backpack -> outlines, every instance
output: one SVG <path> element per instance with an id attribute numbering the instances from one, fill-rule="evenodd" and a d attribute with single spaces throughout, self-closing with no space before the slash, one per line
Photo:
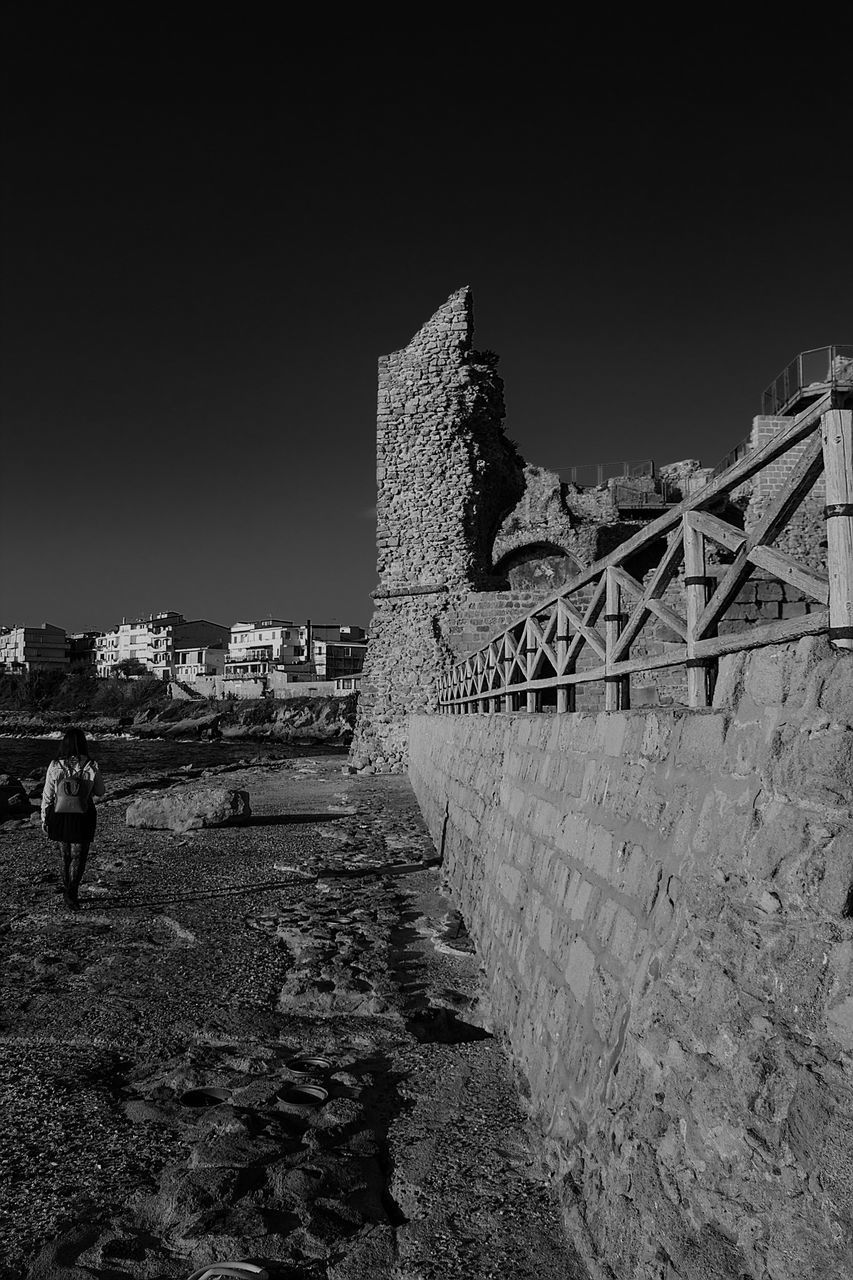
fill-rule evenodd
<path id="1" fill-rule="evenodd" d="M 76 773 L 62 761 L 61 766 L 64 772 L 57 782 L 54 809 L 55 814 L 68 814 L 83 815 L 88 812 L 93 780 L 84 776 L 85 765 Z"/>

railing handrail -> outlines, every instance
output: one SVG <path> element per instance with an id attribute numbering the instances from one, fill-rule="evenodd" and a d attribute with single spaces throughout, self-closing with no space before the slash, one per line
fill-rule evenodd
<path id="1" fill-rule="evenodd" d="M 562 477 L 571 476 L 569 482 L 582 487 L 597 487 L 614 480 L 644 476 L 655 477 L 655 463 L 653 458 L 619 460 L 612 462 L 594 462 L 559 465 L 552 468 Z M 595 472 L 597 478 L 594 485 L 586 485 L 576 478 L 578 473 L 590 474 Z M 635 470 L 642 467 L 647 469 L 642 471 Z"/>
<path id="2" fill-rule="evenodd" d="M 711 475 L 712 479 L 722 474 L 748 453 L 752 442 L 750 437 L 746 437 L 735 445 L 716 465 L 713 469 Z"/>
<path id="3" fill-rule="evenodd" d="M 853 360 L 853 344 L 831 344 L 801 351 L 781 370 L 765 389 L 761 398 L 762 414 L 766 413 L 769 406 L 769 416 L 784 415 L 784 411 L 803 390 L 822 387 L 830 388 L 853 379 L 841 379 L 836 364 L 839 358 Z M 825 375 L 807 380 L 804 371 L 804 359 L 826 353 Z M 790 374 L 794 371 L 792 381 Z"/>
<path id="4" fill-rule="evenodd" d="M 705 512 L 719 496 L 739 486 L 817 430 L 824 414 L 833 408 L 833 396 L 829 390 L 794 418 L 789 426 L 702 489 L 674 506 L 526 613 L 454 667 L 441 681 L 443 695 L 452 693 L 450 686 L 480 681 L 476 690 L 440 698 L 443 706 L 482 704 L 492 710 L 494 700 L 523 691 L 534 697 L 538 689 L 558 688 L 558 705 L 565 687 L 596 678 L 622 684 L 631 672 L 687 663 L 691 705 L 707 705 L 700 687 L 706 676 L 701 665 L 720 654 L 830 628 L 835 643 L 853 649 L 853 565 L 846 563 L 831 570 L 844 586 L 832 596 L 828 579 L 800 565 L 771 545 L 821 471 L 827 449 L 827 510 L 853 524 L 853 481 L 846 444 L 809 441 L 794 464 L 785 486 L 750 534 Z M 827 606 L 827 610 L 752 628 L 747 641 L 743 635 L 716 636 L 716 625 L 755 566 L 770 571 Z M 649 616 L 655 615 L 686 642 L 665 653 L 630 660 L 629 648 Z M 641 549 L 671 533 L 664 556 L 648 584 L 642 584 L 620 567 Z M 709 600 L 705 560 L 705 537 L 735 553 Z M 663 595 L 684 557 L 687 620 L 664 604 Z M 599 667 L 578 672 L 570 662 L 587 643 L 604 663 Z M 583 617 L 570 603 L 570 597 L 597 582 Z M 640 601 L 630 615 L 620 612 L 621 592 Z M 541 679 L 534 677 L 544 655 L 556 674 Z M 830 557 L 845 558 L 843 537 L 832 550 L 837 527 L 830 538 Z M 605 637 L 597 629 L 597 618 L 604 608 Z M 500 665 L 503 673 L 498 684 L 487 675 Z M 622 705 L 614 697 L 607 683 L 607 706 Z M 511 686 L 517 670 L 523 679 Z M 843 497 L 830 498 L 830 489 Z"/>
<path id="5" fill-rule="evenodd" d="M 724 491 L 749 479 L 766 464 L 785 452 L 811 432 L 816 419 L 831 405 L 831 396 L 828 392 L 791 421 L 791 426 L 782 431 L 759 450 L 749 455 L 731 472 L 710 482 L 707 486 L 657 518 L 569 582 L 540 606 L 519 618 L 512 626 L 518 625 L 532 613 L 536 613 L 556 602 L 560 596 L 573 593 L 600 575 L 609 565 L 617 565 L 648 543 L 652 542 L 677 524 L 684 513 L 700 509 L 709 504 Z"/>

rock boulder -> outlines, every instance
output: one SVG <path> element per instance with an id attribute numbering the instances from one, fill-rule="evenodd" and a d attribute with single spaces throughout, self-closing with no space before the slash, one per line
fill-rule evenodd
<path id="1" fill-rule="evenodd" d="M 14 817 L 27 817 L 31 810 L 30 800 L 22 783 L 15 775 L 5 772 L 0 772 L 0 822 L 7 818 Z"/>
<path id="2" fill-rule="evenodd" d="M 126 810 L 126 822 L 128 826 L 183 832 L 194 829 L 240 824 L 248 821 L 251 816 L 249 795 L 246 791 L 212 787 L 194 787 L 173 790 L 135 800 Z"/>

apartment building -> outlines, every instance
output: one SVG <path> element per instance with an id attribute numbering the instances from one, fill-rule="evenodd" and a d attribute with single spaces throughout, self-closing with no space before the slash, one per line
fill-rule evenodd
<path id="1" fill-rule="evenodd" d="M 359 674 L 363 669 L 367 647 L 366 641 L 355 642 L 338 639 L 315 639 L 312 646 L 314 667 L 318 679 L 331 680 L 341 677 Z"/>
<path id="2" fill-rule="evenodd" d="M 87 631 L 69 634 L 69 665 L 76 670 L 91 669 L 91 673 L 95 671 L 97 657 L 96 642 L 101 633 L 93 631 Z"/>
<path id="3" fill-rule="evenodd" d="M 35 670 L 67 670 L 69 663 L 69 643 L 65 629 L 44 622 L 40 627 L 18 626 L 0 630 L 0 672 L 22 674 Z"/>
<path id="4" fill-rule="evenodd" d="M 229 628 L 202 619 L 187 621 L 182 614 L 169 610 L 131 622 L 124 620 L 116 628 L 96 638 L 96 667 L 98 676 L 108 676 L 116 670 L 118 664 L 127 661 L 137 662 L 160 679 L 176 678 L 176 654 L 222 645 L 223 652 L 229 637 Z"/>
<path id="5" fill-rule="evenodd" d="M 280 667 L 303 665 L 308 659 L 308 632 L 306 626 L 287 620 L 269 618 L 258 621 L 237 622 L 231 627 L 225 670 L 226 677 L 263 676 Z"/>
<path id="6" fill-rule="evenodd" d="M 226 659 L 226 648 L 224 642 L 220 642 L 215 645 L 203 646 L 175 650 L 174 679 L 186 683 L 194 683 L 199 677 L 210 676 L 223 676 Z"/>

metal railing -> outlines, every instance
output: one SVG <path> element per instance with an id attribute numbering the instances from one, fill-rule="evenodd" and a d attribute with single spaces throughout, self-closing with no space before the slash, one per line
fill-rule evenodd
<path id="1" fill-rule="evenodd" d="M 761 414 L 769 416 L 783 416 L 804 395 L 819 396 L 825 390 L 848 385 L 853 391 L 853 344 L 827 346 L 800 352 L 763 392 Z"/>
<path id="2" fill-rule="evenodd" d="M 673 486 L 667 482 L 655 479 L 654 487 L 641 489 L 633 486 L 617 484 L 613 486 L 613 499 L 616 506 L 622 509 L 659 508 L 674 505 Z"/>
<path id="3" fill-rule="evenodd" d="M 686 667 L 687 699 L 691 707 L 709 706 L 718 656 L 826 631 L 837 648 L 853 648 L 853 413 L 835 409 L 829 390 L 773 438 L 688 499 L 671 508 L 466 659 L 457 663 L 439 680 L 439 709 L 450 714 L 541 709 L 545 699 L 560 712 L 574 710 L 577 684 L 603 681 L 606 710 L 629 707 L 631 675 L 676 666 Z M 827 576 L 797 561 L 772 545 L 823 471 L 826 490 Z M 748 533 L 710 513 L 707 509 L 799 444 L 794 464 L 755 528 Z M 739 624 L 725 615 L 756 568 L 789 585 L 811 604 L 796 616 L 765 622 Z M 653 544 L 660 544 L 657 566 L 640 581 L 628 569 L 634 557 L 646 564 Z M 640 635 L 650 619 L 664 624 L 668 640 L 647 646 Z M 724 551 L 717 578 L 708 575 L 707 542 Z M 726 618 L 725 635 L 717 633 Z"/>
<path id="4" fill-rule="evenodd" d="M 711 475 L 711 480 L 722 474 L 748 454 L 751 447 L 751 440 L 747 438 L 738 443 L 714 468 Z"/>
<path id="5" fill-rule="evenodd" d="M 608 463 L 590 463 L 554 468 L 563 480 L 582 487 L 595 487 L 603 485 L 610 479 L 627 478 L 636 478 L 644 476 L 655 477 L 655 462 L 650 459 Z"/>

